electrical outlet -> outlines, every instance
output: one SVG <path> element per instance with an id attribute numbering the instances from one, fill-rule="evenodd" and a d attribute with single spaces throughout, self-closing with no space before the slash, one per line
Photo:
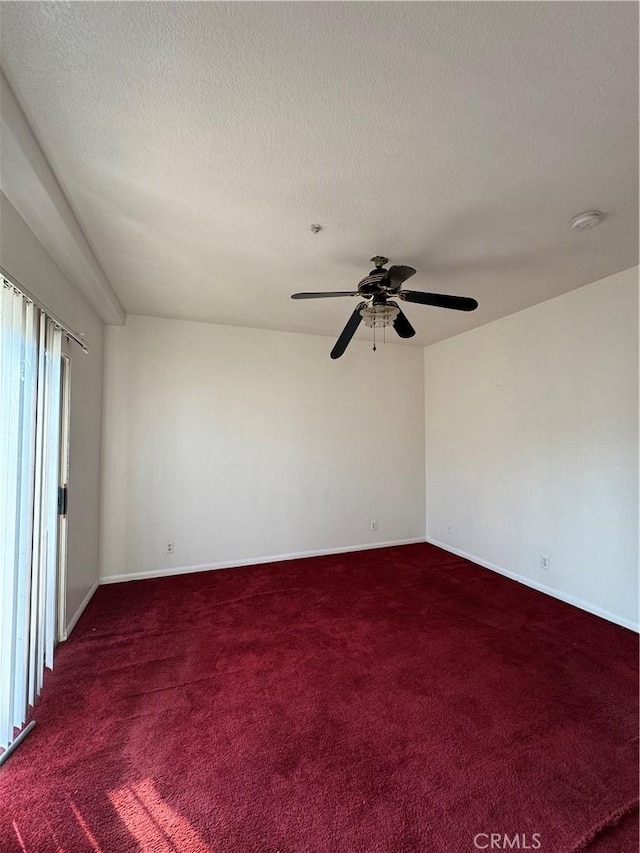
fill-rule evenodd
<path id="1" fill-rule="evenodd" d="M 174 540 L 168 540 L 166 544 L 166 554 L 173 554 L 175 550 L 175 545 Z"/>
<path id="2" fill-rule="evenodd" d="M 549 556 L 545 554 L 541 554 L 540 560 L 541 568 L 548 571 L 549 569 Z"/>
<path id="3" fill-rule="evenodd" d="M 370 529 L 373 533 L 374 532 L 378 530 L 378 524 L 377 520 L 372 520 L 370 524 Z"/>

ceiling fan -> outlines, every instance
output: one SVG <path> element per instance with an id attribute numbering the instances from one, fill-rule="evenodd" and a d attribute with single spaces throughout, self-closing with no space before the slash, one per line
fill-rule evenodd
<path id="1" fill-rule="evenodd" d="M 394 297 L 404 301 L 463 311 L 473 311 L 478 307 L 478 303 L 474 298 L 406 290 L 401 289 L 404 282 L 416 273 L 415 269 L 409 266 L 391 266 L 388 270 L 383 267 L 388 262 L 388 258 L 376 256 L 370 260 L 376 266 L 359 284 L 356 291 L 293 293 L 291 299 L 305 299 L 350 296 L 358 296 L 363 299 L 355 309 L 337 340 L 331 352 L 331 359 L 337 359 L 343 354 L 361 322 L 364 320 L 366 326 L 374 329 L 374 351 L 375 347 L 375 328 L 392 325 L 400 338 L 409 338 L 415 336 L 415 330 L 397 303 L 389 298 Z"/>

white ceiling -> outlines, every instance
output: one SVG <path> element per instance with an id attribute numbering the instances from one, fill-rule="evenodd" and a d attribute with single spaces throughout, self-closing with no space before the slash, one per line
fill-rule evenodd
<path id="1" fill-rule="evenodd" d="M 127 312 L 337 336 L 354 306 L 353 300 L 291 301 L 293 290 L 351 290 L 370 268 L 369 258 L 377 253 L 419 269 L 411 288 L 474 296 L 481 306 L 473 315 L 408 304 L 405 311 L 419 332 L 413 343 L 428 344 L 638 264 L 638 6 L 634 3 L 551 2 L 375 3 L 42 3 L 2 2 L 2 67 L 107 277 Z M 568 227 L 573 214 L 595 207 L 607 214 L 602 226 L 579 234 Z M 315 236 L 308 227 L 317 221 L 324 229 Z"/>

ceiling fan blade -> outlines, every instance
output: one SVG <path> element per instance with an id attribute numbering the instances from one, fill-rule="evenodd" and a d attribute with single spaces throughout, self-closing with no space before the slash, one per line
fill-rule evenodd
<path id="1" fill-rule="evenodd" d="M 330 354 L 332 359 L 337 359 L 343 354 L 361 322 L 362 318 L 360 312 L 362 308 L 366 306 L 367 302 L 361 302 L 355 309 L 337 340 Z"/>
<path id="2" fill-rule="evenodd" d="M 409 266 L 391 266 L 385 278 L 389 283 L 389 289 L 393 292 L 397 292 L 405 281 L 415 274 L 416 270 Z"/>
<path id="3" fill-rule="evenodd" d="M 331 297 L 354 296 L 358 296 L 358 292 L 305 292 L 301 293 L 295 293 L 291 295 L 291 299 L 301 299 L 324 298 Z"/>
<path id="4" fill-rule="evenodd" d="M 415 336 L 415 330 L 406 316 L 397 305 L 399 312 L 393 323 L 394 328 L 400 338 L 409 338 Z M 395 305 L 395 303 L 389 303 L 387 304 Z"/>
<path id="5" fill-rule="evenodd" d="M 478 302 L 474 298 L 467 297 L 412 291 L 402 291 L 397 295 L 405 301 L 456 310 L 465 311 L 474 311 L 478 306 Z"/>

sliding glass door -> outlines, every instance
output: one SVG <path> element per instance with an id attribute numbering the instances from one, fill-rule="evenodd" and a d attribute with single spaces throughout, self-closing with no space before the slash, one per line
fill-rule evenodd
<path id="1" fill-rule="evenodd" d="M 58 514 L 60 463 L 62 332 L 58 325 L 7 281 L 3 279 L 0 297 L 0 751 L 5 750 L 19 733 L 42 687 L 45 666 L 52 668 L 56 628 L 59 523 Z"/>

